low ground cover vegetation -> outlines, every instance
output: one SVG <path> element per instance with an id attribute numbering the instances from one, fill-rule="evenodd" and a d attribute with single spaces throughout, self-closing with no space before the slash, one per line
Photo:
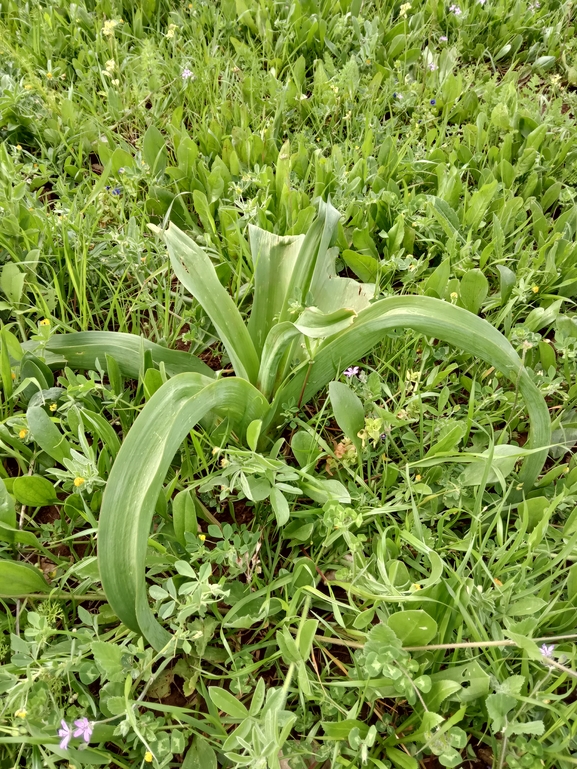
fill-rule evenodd
<path id="1" fill-rule="evenodd" d="M 291 769 L 433 769 L 437 767 L 567 769 L 577 764 L 575 642 L 577 638 L 577 318 L 577 145 L 577 45 L 573 2 L 305 0 L 147 0 L 1 1 L 0 25 L 0 769 L 71 766 Z"/>

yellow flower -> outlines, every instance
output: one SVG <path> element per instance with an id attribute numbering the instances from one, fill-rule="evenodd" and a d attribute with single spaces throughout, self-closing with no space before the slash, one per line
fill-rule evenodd
<path id="1" fill-rule="evenodd" d="M 78 488 L 78 487 L 82 486 L 85 482 L 85 479 L 79 476 L 74 479 L 74 486 Z"/>
<path id="2" fill-rule="evenodd" d="M 24 428 L 19 431 L 19 437 L 20 439 L 24 439 L 27 435 L 29 431 L 25 428 Z"/>
<path id="3" fill-rule="evenodd" d="M 536 285 L 532 287 L 532 292 L 536 294 L 537 293 L 539 292 L 539 286 Z"/>
<path id="4" fill-rule="evenodd" d="M 50 80 L 51 79 L 53 78 L 53 74 L 51 72 L 47 72 L 46 74 L 46 78 Z"/>
<path id="5" fill-rule="evenodd" d="M 51 325 L 50 320 L 46 319 L 42 319 L 44 320 L 39 321 L 39 325 L 42 326 L 49 326 Z"/>
<path id="6" fill-rule="evenodd" d="M 16 373 L 13 371 L 12 370 L 11 375 L 12 380 L 15 380 L 16 378 Z"/>
<path id="7" fill-rule="evenodd" d="M 15 713 L 15 717 L 23 719 L 26 718 L 27 714 L 27 713 L 26 709 L 23 708 L 18 710 Z"/>
<path id="8" fill-rule="evenodd" d="M 18 144 L 17 146 L 16 144 L 16 148 L 19 152 L 20 151 L 22 150 L 22 146 Z"/>
<path id="9" fill-rule="evenodd" d="M 422 478 L 423 477 L 419 474 L 418 473 L 415 477 L 415 481 L 418 482 L 420 482 Z"/>
<path id="10" fill-rule="evenodd" d="M 117 26 L 118 22 L 114 20 L 106 20 L 103 25 L 102 32 L 105 36 L 113 36 L 115 27 Z"/>
<path id="11" fill-rule="evenodd" d="M 116 65 L 114 60 L 113 59 L 106 61 L 105 67 L 108 72 L 110 72 L 114 71 Z"/>
<path id="12" fill-rule="evenodd" d="M 409 10 L 410 10 L 412 6 L 410 2 L 406 2 L 408 3 L 403 3 L 400 7 L 399 16 L 403 18 L 407 16 L 408 9 Z"/>
<path id="13" fill-rule="evenodd" d="M 499 587 L 503 586 L 503 583 L 498 578 L 494 578 L 494 584 L 498 586 Z"/>
<path id="14" fill-rule="evenodd" d="M 174 24 L 170 24 L 167 31 L 166 36 L 169 40 L 170 39 L 174 38 L 177 27 L 178 26 Z"/>
<path id="15" fill-rule="evenodd" d="M 152 763 L 153 759 L 153 755 L 150 751 L 146 751 L 144 758 L 144 761 L 148 763 Z"/>
<path id="16" fill-rule="evenodd" d="M 55 412 L 57 409 L 57 405 L 56 403 L 52 403 L 49 408 L 51 412 Z"/>
<path id="17" fill-rule="evenodd" d="M 458 293 L 456 292 L 452 292 L 450 295 L 451 300 L 455 300 L 454 301 L 458 299 Z"/>
<path id="18" fill-rule="evenodd" d="M 421 590 L 422 588 L 420 584 L 416 583 L 415 582 L 412 586 L 413 589 L 416 590 Z"/>
<path id="19" fill-rule="evenodd" d="M 199 534 L 199 539 L 202 543 L 203 542 L 206 540 L 206 535 L 204 534 Z"/>
<path id="20" fill-rule="evenodd" d="M 33 86 L 29 84 L 25 84 L 24 86 L 25 90 L 31 90 Z"/>

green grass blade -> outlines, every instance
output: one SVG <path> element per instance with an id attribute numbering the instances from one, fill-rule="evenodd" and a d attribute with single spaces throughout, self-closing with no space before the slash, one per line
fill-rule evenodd
<path id="1" fill-rule="evenodd" d="M 524 486 L 527 490 L 532 486 L 544 464 L 551 435 L 550 419 L 546 403 L 524 368 L 521 360 L 508 340 L 488 322 L 463 309 L 440 300 L 428 297 L 404 297 L 387 298 L 375 303 L 360 313 L 353 325 L 329 341 L 317 352 L 310 372 L 304 367 L 278 391 L 265 428 L 269 430 L 278 424 L 278 416 L 283 403 L 298 401 L 307 375 L 303 403 L 309 399 L 349 365 L 358 361 L 374 347 L 387 332 L 398 328 L 412 329 L 429 337 L 441 339 L 492 365 L 518 386 L 530 418 L 530 437 L 525 449 L 540 449 L 525 459 L 521 473 Z"/>
<path id="2" fill-rule="evenodd" d="M 171 350 L 149 341 L 137 335 L 125 333 L 97 331 L 53 335 L 45 348 L 50 355 L 45 356 L 49 365 L 65 362 L 73 369 L 95 369 L 97 359 L 101 367 L 106 368 L 106 353 L 115 359 L 123 375 L 132 378 L 138 378 L 140 372 L 143 352 L 150 350 L 154 363 L 164 362 L 166 371 L 169 376 L 187 372 L 197 373 L 213 378 L 215 373 L 198 358 L 186 352 Z"/>
<path id="3" fill-rule="evenodd" d="M 207 385 L 202 377 L 194 374 L 181 374 L 170 380 L 154 394 L 137 419 L 125 439 L 111 472 L 103 498 L 98 534 L 98 556 L 103 587 L 110 604 L 117 615 L 130 629 L 142 633 L 155 648 L 162 649 L 171 637 L 159 624 L 150 612 L 145 579 L 145 558 L 154 508 L 171 462 L 182 441 L 199 420 L 211 410 L 218 409 L 220 415 L 228 416 L 243 436 L 250 422 L 265 415 L 269 405 L 263 395 L 245 380 L 237 378 L 222 379 Z"/>
<path id="4" fill-rule="evenodd" d="M 258 376 L 259 360 L 251 337 L 233 300 L 221 283 L 208 256 L 196 243 L 172 223 L 164 234 L 173 268 L 179 280 L 198 301 L 213 323 L 228 353 L 236 374 L 254 384 Z"/>

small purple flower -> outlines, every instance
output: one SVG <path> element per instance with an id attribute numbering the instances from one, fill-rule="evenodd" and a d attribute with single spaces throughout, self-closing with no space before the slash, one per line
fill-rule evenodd
<path id="1" fill-rule="evenodd" d="M 459 16 L 463 13 L 461 9 L 457 4 L 453 4 L 449 7 L 449 11 L 453 13 L 455 16 Z"/>
<path id="2" fill-rule="evenodd" d="M 343 372 L 344 374 L 347 378 L 351 378 L 358 375 L 360 370 L 358 366 L 351 366 Z"/>
<path id="3" fill-rule="evenodd" d="M 62 728 L 58 730 L 58 737 L 62 738 L 59 746 L 61 750 L 66 750 L 69 742 L 72 736 L 72 732 L 70 728 L 67 723 L 63 720 L 61 720 L 61 726 Z"/>
<path id="4" fill-rule="evenodd" d="M 184 68 L 182 72 L 182 79 L 186 81 L 194 77 L 194 73 L 188 68 Z"/>
<path id="5" fill-rule="evenodd" d="M 428 66 L 428 69 L 432 72 L 438 69 L 438 67 L 436 63 L 432 62 L 430 62 Z"/>
<path id="6" fill-rule="evenodd" d="M 552 658 L 553 652 L 555 648 L 555 647 L 552 643 L 551 645 L 543 644 L 540 648 L 540 650 L 542 654 L 545 658 Z"/>
<path id="7" fill-rule="evenodd" d="M 431 105 L 434 106 L 436 105 L 436 99 L 431 99 L 430 102 Z"/>
<path id="8" fill-rule="evenodd" d="M 439 41 L 442 42 L 447 42 L 448 38 L 447 36 L 443 35 L 439 37 Z"/>
<path id="9" fill-rule="evenodd" d="M 125 169 L 124 167 L 120 167 L 118 170 L 118 172 L 122 174 L 125 173 Z"/>
<path id="10" fill-rule="evenodd" d="M 112 190 L 112 194 L 117 196 L 121 194 L 122 191 L 120 187 L 116 187 Z"/>
<path id="11" fill-rule="evenodd" d="M 77 727 L 74 731 L 73 736 L 78 737 L 82 736 L 83 740 L 87 743 L 89 743 L 92 734 L 93 728 L 93 724 L 85 717 L 84 717 L 73 722 L 76 727 Z"/>
<path id="12" fill-rule="evenodd" d="M 105 188 L 108 192 L 111 188 L 111 186 L 110 185 L 106 185 Z"/>

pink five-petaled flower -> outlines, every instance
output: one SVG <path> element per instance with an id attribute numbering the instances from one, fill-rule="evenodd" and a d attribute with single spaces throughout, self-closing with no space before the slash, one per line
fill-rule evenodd
<path id="1" fill-rule="evenodd" d="M 69 742 L 72 736 L 72 732 L 70 728 L 67 723 L 63 720 L 61 720 L 61 726 L 62 728 L 58 730 L 58 735 L 61 739 L 60 745 L 60 749 L 66 750 Z"/>
<path id="2" fill-rule="evenodd" d="M 194 77 L 193 73 L 189 68 L 185 68 L 182 72 L 182 76 L 183 80 L 187 80 Z"/>
<path id="3" fill-rule="evenodd" d="M 552 645 L 543 644 L 540 648 L 541 653 L 542 653 L 545 658 L 551 658 L 555 647 L 552 643 Z"/>
<path id="4" fill-rule="evenodd" d="M 458 16 L 462 14 L 462 11 L 460 7 L 456 4 L 452 4 L 449 9 L 450 12 L 454 13 L 454 15 Z"/>
<path id="5" fill-rule="evenodd" d="M 352 366 L 350 367 L 344 371 L 344 375 L 349 378 L 354 377 L 352 376 L 357 376 L 359 372 L 359 367 L 357 366 Z"/>
<path id="6" fill-rule="evenodd" d="M 83 740 L 87 743 L 89 743 L 93 729 L 93 725 L 86 717 L 82 717 L 84 718 L 79 719 L 74 722 L 75 728 L 73 735 L 74 737 L 78 737 L 82 736 Z"/>

